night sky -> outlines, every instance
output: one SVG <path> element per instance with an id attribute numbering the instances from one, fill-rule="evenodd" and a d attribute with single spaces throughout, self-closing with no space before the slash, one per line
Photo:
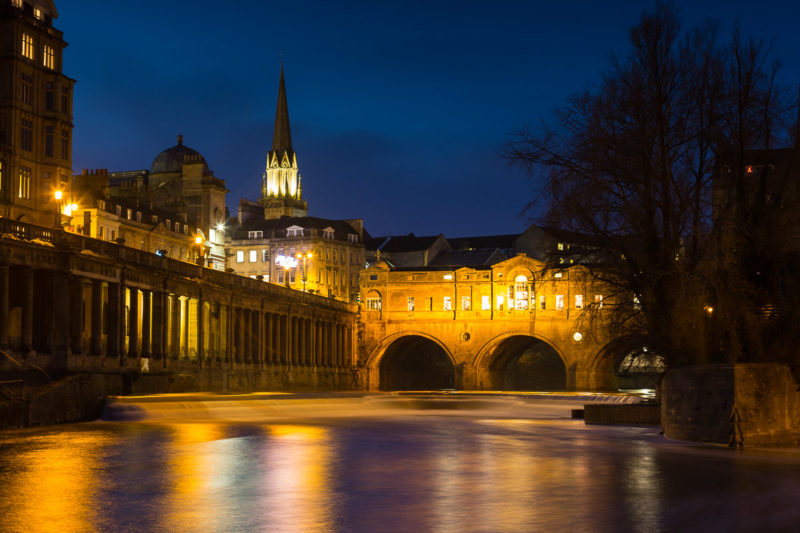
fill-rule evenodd
<path id="1" fill-rule="evenodd" d="M 329 1 L 160 1 L 55 0 L 61 17 L 54 22 L 70 44 L 64 58 L 64 73 L 75 79 L 73 168 L 107 168 L 111 171 L 149 168 L 159 151 L 174 145 L 180 132 L 186 145 L 202 153 L 216 176 L 227 180 L 229 208 L 234 215 L 241 196 L 257 200 L 267 152 L 271 145 L 281 56 L 284 62 L 292 135 L 310 215 L 328 218 L 363 218 L 371 235 L 415 233 L 421 235 L 444 233 L 450 237 L 523 231 L 530 219 L 522 211 L 532 195 L 529 181 L 499 156 L 504 144 L 522 123 L 546 119 L 571 95 L 597 82 L 613 54 L 626 54 L 628 30 L 653 3 L 628 1 L 512 2 L 463 1 L 343 2 Z M 745 31 L 766 37 L 781 60 L 784 81 L 800 84 L 800 49 L 797 45 L 797 11 L 787 1 L 693 1 L 677 2 L 685 27 L 709 17 L 719 21 L 725 38 L 737 16 Z"/>

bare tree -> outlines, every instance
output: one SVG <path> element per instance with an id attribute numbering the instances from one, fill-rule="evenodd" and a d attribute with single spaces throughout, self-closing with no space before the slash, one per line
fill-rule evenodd
<path id="1" fill-rule="evenodd" d="M 658 3 L 652 13 L 645 13 L 630 31 L 630 52 L 624 59 L 615 59 L 596 87 L 571 98 L 565 108 L 556 112 L 556 123 L 521 129 L 507 147 L 507 158 L 525 167 L 539 185 L 536 201 L 547 203 L 546 223 L 591 235 L 604 255 L 603 269 L 595 269 L 595 275 L 618 288 L 614 322 L 645 336 L 649 345 L 676 364 L 733 358 L 743 360 L 763 333 L 764 290 L 749 279 L 762 265 L 776 262 L 775 233 L 768 233 L 777 199 L 766 186 L 755 200 L 746 175 L 748 149 L 766 150 L 784 140 L 790 112 L 785 94 L 776 83 L 777 66 L 762 42 L 744 38 L 736 27 L 727 45 L 718 45 L 716 24 L 709 22 L 683 32 L 674 6 Z M 746 311 L 749 331 L 741 332 L 741 310 L 752 302 L 753 308 Z M 711 194 L 722 189 L 733 194 Z"/>

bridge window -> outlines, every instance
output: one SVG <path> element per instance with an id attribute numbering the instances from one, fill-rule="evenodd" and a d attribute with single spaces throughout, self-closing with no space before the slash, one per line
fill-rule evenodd
<path id="1" fill-rule="evenodd" d="M 377 311 L 381 311 L 381 301 L 380 296 L 374 297 L 375 296 L 366 298 L 366 306 L 367 310 Z"/>
<path id="2" fill-rule="evenodd" d="M 413 297 L 408 297 L 407 302 L 407 310 L 410 311 L 414 311 L 415 303 L 415 298 Z"/>
<path id="3" fill-rule="evenodd" d="M 244 251 L 242 250 L 238 250 L 236 253 L 236 262 L 239 263 L 243 263 L 244 261 Z"/>
<path id="4" fill-rule="evenodd" d="M 583 307 L 583 295 L 575 295 L 575 308 L 578 309 L 582 309 Z"/>
<path id="5" fill-rule="evenodd" d="M 489 310 L 491 306 L 490 300 L 490 296 L 486 295 L 484 295 L 480 298 L 482 298 L 481 304 L 482 310 Z"/>
<path id="6" fill-rule="evenodd" d="M 527 276 L 520 275 L 515 278 L 514 293 L 515 309 L 520 310 L 528 309 L 528 289 Z"/>
<path id="7" fill-rule="evenodd" d="M 462 310 L 466 310 L 464 311 L 470 310 L 470 297 L 468 296 L 462 296 Z"/>
<path id="8" fill-rule="evenodd" d="M 595 294 L 597 295 L 594 295 L 594 301 L 598 309 L 602 309 L 603 307 L 603 296 L 599 294 Z"/>
<path id="9" fill-rule="evenodd" d="M 452 309 L 452 304 L 451 297 L 446 295 L 443 299 L 443 310 L 447 311 Z"/>
<path id="10" fill-rule="evenodd" d="M 499 310 L 503 310 L 504 298 L 502 295 L 498 295 L 497 298 L 497 309 Z"/>
<path id="11" fill-rule="evenodd" d="M 257 262 L 258 257 L 257 250 L 253 249 L 249 250 L 249 263 L 253 263 Z"/>
<path id="12" fill-rule="evenodd" d="M 555 306 L 556 310 L 563 310 L 564 308 L 564 296 L 562 295 L 556 295 L 556 302 Z"/>
<path id="13" fill-rule="evenodd" d="M 540 309 L 542 310 L 546 310 L 546 296 L 544 295 L 540 295 L 539 299 Z"/>

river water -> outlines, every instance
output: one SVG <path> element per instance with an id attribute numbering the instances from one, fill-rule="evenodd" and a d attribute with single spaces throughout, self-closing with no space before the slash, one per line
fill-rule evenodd
<path id="1" fill-rule="evenodd" d="M 223 401 L 194 397 L 168 397 L 126 400 L 109 410 L 110 421 L 0 432 L 0 531 L 161 531 L 235 532 L 242 531 L 477 532 L 548 531 L 614 532 L 635 531 L 800 531 L 800 453 L 796 450 L 739 450 L 666 441 L 655 427 L 591 426 L 570 418 L 570 409 L 581 406 L 576 401 L 509 398 L 433 399 L 394 396 L 274 399 L 267 396 Z"/>

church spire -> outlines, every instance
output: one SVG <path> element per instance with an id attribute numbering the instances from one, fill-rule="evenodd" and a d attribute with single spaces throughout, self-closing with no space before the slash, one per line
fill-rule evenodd
<path id="1" fill-rule="evenodd" d="M 290 160 L 293 155 L 289 117 L 284 76 L 283 65 L 281 64 L 279 88 L 272 145 L 272 151 L 277 154 L 279 158 L 288 152 Z"/>

